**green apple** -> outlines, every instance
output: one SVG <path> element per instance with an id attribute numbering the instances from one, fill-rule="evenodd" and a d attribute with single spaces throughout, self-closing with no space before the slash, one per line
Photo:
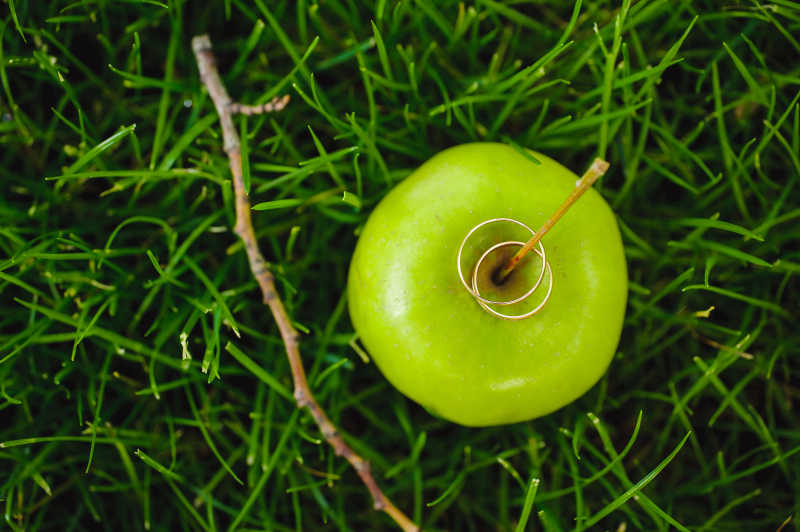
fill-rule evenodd
<path id="1" fill-rule="evenodd" d="M 501 319 L 485 311 L 461 283 L 456 257 L 463 240 L 473 227 L 490 218 L 512 218 L 536 230 L 548 219 L 575 187 L 578 176 L 541 153 L 531 152 L 539 164 L 507 145 L 492 143 L 472 143 L 450 148 L 433 157 L 392 190 L 374 209 L 361 233 L 350 266 L 348 282 L 348 308 L 356 331 L 380 370 L 397 389 L 435 414 L 466 426 L 485 426 L 519 422 L 547 414 L 573 401 L 597 382 L 609 365 L 619 341 L 627 299 L 627 272 L 622 242 L 613 213 L 600 194 L 591 188 L 542 239 L 550 269 L 533 297 L 517 305 L 491 307 L 506 313 L 518 314 L 537 305 L 552 280 L 552 292 L 544 307 L 530 318 L 514 321 Z M 501 285 L 495 284 L 493 274 L 519 246 L 509 244 L 488 255 L 475 275 L 482 297 L 497 301 L 514 300 L 534 284 L 542 271 L 541 257 L 531 252 Z M 504 241 L 527 242 L 532 233 L 514 222 L 496 222 L 484 225 L 465 242 L 461 270 L 469 282 L 477 259 L 492 245 Z"/>

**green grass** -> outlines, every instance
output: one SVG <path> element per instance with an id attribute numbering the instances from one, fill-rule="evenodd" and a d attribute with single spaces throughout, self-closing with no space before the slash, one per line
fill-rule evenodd
<path id="1" fill-rule="evenodd" d="M 334 456 L 308 414 L 296 410 L 282 344 L 233 232 L 232 188 L 215 111 L 199 79 L 189 43 L 193 35 L 210 32 L 227 87 L 235 99 L 258 104 L 287 92 L 293 100 L 281 114 L 237 119 L 246 151 L 256 230 L 296 328 L 313 390 L 352 446 L 372 462 L 379 481 L 393 501 L 428 530 L 776 530 L 800 530 L 800 333 L 797 328 L 800 261 L 800 2 L 792 1 L 586 0 L 579 6 L 557 1 L 435 0 L 227 0 L 223 2 L 7 0 L 0 10 L 0 505 L 9 530 L 392 530 L 391 520 L 372 510 L 368 494 L 346 462 Z M 613 165 L 597 187 L 617 213 L 629 263 L 630 297 L 620 348 L 606 376 L 578 401 L 542 419 L 506 427 L 467 429 L 434 418 L 391 388 L 373 364 L 365 364 L 345 309 L 346 271 L 359 229 L 378 200 L 422 162 L 445 147 L 483 139 L 543 151 L 580 174 L 596 155 Z"/>

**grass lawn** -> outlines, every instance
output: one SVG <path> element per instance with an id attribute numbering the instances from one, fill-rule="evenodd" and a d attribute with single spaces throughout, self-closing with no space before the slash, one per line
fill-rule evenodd
<path id="1" fill-rule="evenodd" d="M 0 6 L 0 504 L 3 526 L 14 531 L 396 530 L 391 518 L 373 509 L 369 493 L 347 461 L 335 455 L 307 410 L 297 410 L 284 346 L 236 235 L 233 187 L 217 114 L 197 71 L 190 38 L 209 33 L 224 82 L 233 98 L 254 105 L 288 93 L 291 102 L 281 113 L 236 117 L 251 200 L 269 208 L 252 212 L 255 231 L 295 328 L 312 390 L 349 445 L 369 462 L 387 497 L 425 530 L 477 531 L 658 530 L 800 530 L 800 329 L 800 186 L 800 1 L 758 0 L 461 0 L 4 0 Z M 619 349 L 605 377 L 579 400 L 545 417 L 508 426 L 472 430 L 435 418 L 395 390 L 372 363 L 365 363 L 346 308 L 347 267 L 360 230 L 376 203 L 425 160 L 447 147 L 471 141 L 495 141 L 544 152 L 580 174 L 596 156 L 610 161 L 611 169 L 595 187 L 615 210 L 630 271 L 628 308 Z"/>

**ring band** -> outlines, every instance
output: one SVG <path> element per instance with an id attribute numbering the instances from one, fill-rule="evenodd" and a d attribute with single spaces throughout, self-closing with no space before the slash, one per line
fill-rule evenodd
<path id="1" fill-rule="evenodd" d="M 553 283 L 552 271 L 549 262 L 542 260 L 548 273 L 549 279 L 548 288 L 543 300 L 533 309 L 525 313 L 517 315 L 503 314 L 491 308 L 484 302 L 482 297 L 476 297 L 479 304 L 488 312 L 498 317 L 509 320 L 520 320 L 531 316 L 537 313 L 545 306 L 549 299 L 552 291 Z M 512 245 L 524 246 L 524 242 L 512 241 L 506 241 L 494 245 L 483 254 L 476 264 L 472 280 L 472 289 L 480 296 L 477 284 L 477 273 L 485 257 L 495 249 Z M 528 297 L 534 291 L 538 288 L 539 282 L 533 288 L 523 299 Z M 537 254 L 542 255 L 538 249 L 533 249 Z M 542 281 L 540 276 L 539 281 Z"/>
<path id="2" fill-rule="evenodd" d="M 505 241 L 495 244 L 486 250 L 477 261 L 473 270 L 472 281 L 472 286 L 469 285 L 464 277 L 462 267 L 462 255 L 464 247 L 469 239 L 478 229 L 491 223 L 504 222 L 514 223 L 529 231 L 532 237 L 536 233 L 525 224 L 517 220 L 509 218 L 492 218 L 484 221 L 474 226 L 463 239 L 457 252 L 457 269 L 460 280 L 465 289 L 474 297 L 484 310 L 498 317 L 509 320 L 520 320 L 531 316 L 541 310 L 549 300 L 553 285 L 552 270 L 547 260 L 545 250 L 541 240 L 538 244 L 538 249 L 533 250 L 542 258 L 542 266 L 537 280 L 531 288 L 523 295 L 515 299 L 507 301 L 495 301 L 484 298 L 480 293 L 477 284 L 477 275 L 481 265 L 488 255 L 497 249 L 514 245 L 522 247 L 525 242 L 515 241 Z M 545 272 L 549 274 L 549 284 L 547 292 L 543 300 L 533 309 L 525 313 L 517 315 L 503 314 L 493 309 L 488 305 L 512 305 L 521 302 L 531 296 L 540 286 L 544 278 Z"/>

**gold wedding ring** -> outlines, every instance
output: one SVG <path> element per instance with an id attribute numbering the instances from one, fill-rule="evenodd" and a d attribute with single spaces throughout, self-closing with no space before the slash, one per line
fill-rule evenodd
<path id="1" fill-rule="evenodd" d="M 463 274 L 462 265 L 462 254 L 465 246 L 470 237 L 479 229 L 489 224 L 503 222 L 510 222 L 518 225 L 530 232 L 531 236 L 536 233 L 525 224 L 517 220 L 509 218 L 494 218 L 483 221 L 472 228 L 463 239 L 460 245 L 457 256 L 457 268 L 459 277 L 463 286 L 476 300 L 481 307 L 492 315 L 509 320 L 520 320 L 532 316 L 541 310 L 549 300 L 553 285 L 552 271 L 542 242 L 538 242 L 538 249 L 533 250 L 542 258 L 542 266 L 537 280 L 531 288 L 523 295 L 515 299 L 507 301 L 493 301 L 485 298 L 481 295 L 477 284 L 478 272 L 485 259 L 495 250 L 510 246 L 524 246 L 525 242 L 509 240 L 497 243 L 488 248 L 480 257 L 473 268 L 472 272 L 471 287 L 467 282 Z M 500 313 L 489 305 L 507 306 L 520 303 L 532 295 L 540 287 L 545 275 L 546 271 L 549 277 L 547 293 L 542 301 L 530 311 L 518 315 Z"/>

